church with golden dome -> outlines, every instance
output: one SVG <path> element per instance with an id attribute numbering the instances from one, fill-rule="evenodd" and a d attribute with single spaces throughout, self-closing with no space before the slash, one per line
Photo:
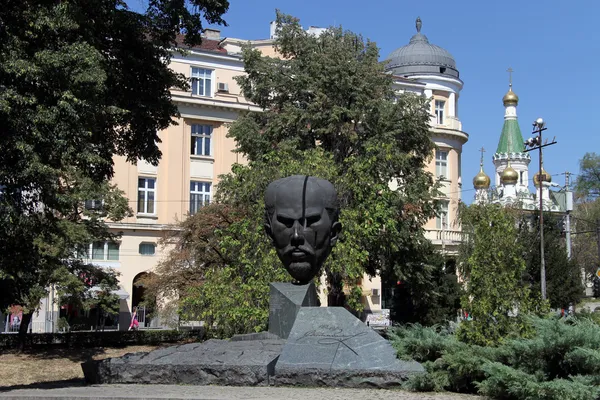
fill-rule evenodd
<path id="1" fill-rule="evenodd" d="M 552 183 L 551 175 L 542 168 L 542 184 L 540 188 L 539 173 L 535 173 L 532 180 L 536 191 L 530 191 L 529 165 L 531 161 L 529 153 L 525 152 L 525 143 L 519 125 L 517 115 L 517 108 L 519 101 L 519 96 L 513 91 L 511 79 L 508 92 L 501 98 L 505 109 L 504 122 L 496 151 L 492 158 L 495 169 L 493 186 L 492 179 L 484 171 L 483 147 L 481 151 L 480 172 L 473 178 L 473 185 L 475 190 L 474 203 L 479 204 L 495 203 L 507 206 L 515 206 L 523 209 L 534 210 L 539 209 L 539 196 L 542 196 L 544 210 L 558 212 L 564 211 L 564 207 L 561 194 L 550 190 L 550 186 L 557 186 Z"/>

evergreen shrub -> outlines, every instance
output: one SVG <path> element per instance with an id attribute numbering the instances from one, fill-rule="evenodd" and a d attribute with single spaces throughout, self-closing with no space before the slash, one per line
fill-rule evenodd
<path id="1" fill-rule="evenodd" d="M 464 343 L 444 329 L 437 327 L 408 326 L 395 329 L 390 336 L 399 358 L 416 360 L 422 362 L 427 374 L 412 377 L 404 384 L 407 389 L 415 391 L 449 391 L 480 394 L 497 399 L 528 399 L 595 400 L 600 399 L 600 327 L 589 318 L 548 318 L 530 317 L 530 322 L 534 331 L 532 337 L 504 340 L 497 346 L 486 347 Z"/>

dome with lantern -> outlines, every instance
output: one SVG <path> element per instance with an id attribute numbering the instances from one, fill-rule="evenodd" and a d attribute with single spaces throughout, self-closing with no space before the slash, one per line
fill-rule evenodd
<path id="1" fill-rule="evenodd" d="M 473 178 L 473 184 L 475 189 L 487 189 L 490 187 L 491 181 L 490 177 L 486 174 L 485 173 L 483 169 L 483 164 L 482 166 L 481 164 L 479 173 Z"/>
<path id="2" fill-rule="evenodd" d="M 503 98 L 503 102 L 504 106 L 517 106 L 518 104 L 519 98 L 517 94 L 512 91 L 512 84 L 510 84 L 509 89 L 509 91 L 505 94 Z"/>
<path id="3" fill-rule="evenodd" d="M 410 40 L 408 44 L 393 51 L 386 59 L 387 63 L 385 67 L 386 72 L 390 72 L 399 76 L 408 76 L 414 74 L 430 74 L 450 76 L 454 78 L 459 78 L 459 72 L 456 67 L 456 63 L 454 57 L 446 50 L 439 46 L 430 43 L 427 37 L 421 33 L 422 22 L 420 18 L 416 19 L 416 28 L 417 32 Z"/>
<path id="4" fill-rule="evenodd" d="M 519 178 L 519 173 L 513 168 L 509 164 L 504 170 L 501 175 L 500 179 L 502 184 L 509 184 L 513 185 L 517 183 Z"/>

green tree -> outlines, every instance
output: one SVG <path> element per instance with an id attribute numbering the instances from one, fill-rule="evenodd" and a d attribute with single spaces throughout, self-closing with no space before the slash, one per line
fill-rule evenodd
<path id="1" fill-rule="evenodd" d="M 600 218 L 600 156 L 595 153 L 586 153 L 580 161 L 580 172 L 576 182 L 576 198 L 572 221 L 572 230 L 577 233 L 571 236 L 573 243 L 572 247 L 573 257 L 590 277 L 595 273 L 600 263 L 598 256 L 598 240 L 596 231 Z"/>
<path id="2" fill-rule="evenodd" d="M 201 208 L 196 214 L 179 223 L 180 230 L 174 231 L 161 242 L 170 248 L 168 256 L 158 265 L 153 274 L 147 275 L 143 281 L 145 288 L 145 299 L 159 299 L 161 317 L 168 319 L 174 301 L 181 321 L 203 320 L 210 336 L 229 337 L 236 333 L 248 333 L 265 329 L 268 316 L 269 282 L 290 280 L 284 269 L 279 267 L 277 257 L 271 253 L 268 242 L 263 239 L 264 235 L 262 221 L 249 214 L 257 209 L 257 205 L 251 208 L 235 207 L 220 203 L 214 203 Z"/>
<path id="3" fill-rule="evenodd" d="M 211 310 L 226 309 L 231 301 L 224 293 L 234 293 L 239 282 L 229 283 L 231 275 L 241 280 L 250 275 L 261 298 L 267 299 L 270 274 L 256 271 L 283 270 L 263 232 L 263 193 L 270 181 L 294 174 L 308 174 L 330 180 L 337 188 L 342 207 L 340 219 L 343 225 L 343 234 L 325 265 L 329 305 L 347 303 L 352 309 L 361 310 L 361 289 L 355 284 L 365 271 L 408 282 L 423 282 L 429 278 L 426 264 L 433 247 L 424 237 L 423 224 L 436 213 L 436 187 L 431 174 L 424 169 L 434 149 L 429 130 L 429 104 L 422 96 L 394 93 L 392 76 L 384 73 L 376 45 L 351 32 L 333 27 L 317 37 L 306 33 L 295 18 L 277 13 L 278 28 L 275 46 L 281 58 L 264 57 L 256 49 L 246 48 L 243 52 L 246 75 L 238 78 L 244 96 L 262 108 L 262 112 L 244 114 L 230 126 L 229 136 L 238 144 L 237 150 L 247 158 L 249 164 L 234 166 L 232 173 L 221 177 L 216 198 L 218 203 L 243 211 L 245 219 L 225 230 L 215 229 L 221 254 L 229 254 L 231 258 L 220 262 L 204 275 L 204 282 L 195 295 L 184 303 L 189 313 L 196 303 L 196 311 L 207 317 Z M 222 282 L 215 296 L 207 295 L 210 286 Z M 261 315 L 266 316 L 267 303 L 263 302 Z M 201 265 L 204 254 L 199 254 L 196 263 Z M 238 244 L 242 234 L 247 242 Z M 391 188 L 391 184 L 398 183 L 398 189 Z M 416 292 L 412 296 L 425 296 Z"/>
<path id="4" fill-rule="evenodd" d="M 450 321 L 454 321 L 460 308 L 461 286 L 458 280 L 456 267 L 452 261 L 444 262 L 443 257 L 432 249 L 432 256 L 428 258 L 428 262 L 423 264 L 420 279 L 412 279 L 406 282 L 402 281 L 389 282 L 386 286 L 394 288 L 392 302 L 392 309 L 391 316 L 392 320 L 404 323 L 418 323 L 425 326 L 444 325 Z"/>
<path id="5" fill-rule="evenodd" d="M 544 214 L 544 248 L 548 304 L 554 308 L 567 308 L 571 304 L 576 304 L 583 295 L 581 269 L 576 259 L 568 259 L 561 228 L 563 216 L 558 216 L 548 213 Z M 531 293 L 537 298 L 541 298 L 539 230 L 539 219 L 537 215 L 525 215 L 520 218 L 520 227 L 519 242 L 530 244 L 524 251 L 524 257 L 527 267 L 527 279 L 531 286 Z"/>
<path id="6" fill-rule="evenodd" d="M 238 79 L 245 97 L 262 108 L 264 112 L 245 115 L 232 124 L 229 134 L 249 161 L 247 173 L 263 175 L 259 193 L 253 189 L 243 201 L 256 202 L 266 183 L 287 173 L 316 173 L 314 167 L 296 163 L 303 171 L 284 167 L 301 152 L 318 154 L 312 159 L 325 163 L 323 177 L 330 180 L 337 187 L 342 205 L 341 221 L 345 231 L 345 239 L 334 250 L 325 267 L 330 298 L 339 298 L 344 284 L 355 293 L 349 300 L 352 307 L 360 309 L 353 283 L 364 273 L 389 272 L 407 281 L 420 274 L 427 252 L 422 226 L 435 212 L 433 178 L 423 169 L 430 158 L 434 147 L 430 138 L 428 104 L 423 97 L 411 95 L 397 95 L 393 89 L 391 76 L 384 73 L 376 45 L 351 32 L 333 27 L 317 37 L 305 32 L 294 17 L 277 13 L 278 28 L 275 46 L 282 58 L 263 57 L 257 50 L 245 49 L 243 55 L 247 74 Z M 222 182 L 219 188 L 224 199 L 236 201 L 243 173 Z M 400 182 L 400 190 L 390 189 L 390 182 Z"/>
<path id="7" fill-rule="evenodd" d="M 580 161 L 580 173 L 576 182 L 576 190 L 578 195 L 587 199 L 596 199 L 600 194 L 600 155 L 593 153 L 586 153 Z"/>
<path id="8" fill-rule="evenodd" d="M 118 220 L 128 213 L 127 202 L 119 191 L 107 183 L 113 175 L 113 157 L 119 155 L 133 162 L 143 158 L 156 165 L 160 157 L 158 131 L 170 125 L 178 110 L 171 101 L 170 87 L 184 88 L 187 84 L 183 77 L 168 68 L 171 52 L 179 33 L 185 32 L 185 43 L 192 44 L 199 40 L 203 19 L 211 23 L 224 23 L 220 16 L 229 8 L 226 0 L 197 0 L 185 1 L 150 0 L 146 14 L 132 13 L 122 0 L 71 0 L 55 2 L 36 0 L 8 0 L 0 9 L 0 185 L 2 193 L 0 204 L 0 285 L 8 289 L 0 305 L 19 304 L 25 308 L 21 335 L 50 285 L 57 285 L 59 290 L 82 287 L 73 284 L 72 277 L 82 277 L 91 267 L 71 259 L 76 249 L 94 240 L 115 239 L 106 230 L 105 219 Z M 85 211 L 84 200 L 101 199 L 105 204 L 100 211 Z"/>
<path id="9" fill-rule="evenodd" d="M 466 239 L 460 250 L 460 272 L 466 283 L 466 290 L 462 300 L 463 309 L 469 312 L 473 319 L 462 324 L 458 333 L 461 339 L 478 345 L 494 345 L 507 337 L 526 333 L 528 328 L 523 316 L 532 310 L 528 286 L 523 279 L 526 269 L 526 264 L 523 258 L 524 247 L 518 238 L 515 210 L 504 208 L 499 204 L 485 205 L 474 205 L 463 207 L 460 213 L 461 222 Z"/>

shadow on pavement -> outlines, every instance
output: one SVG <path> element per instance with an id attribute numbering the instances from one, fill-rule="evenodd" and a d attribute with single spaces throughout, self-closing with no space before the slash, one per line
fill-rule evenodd
<path id="1" fill-rule="evenodd" d="M 85 382 L 83 378 L 79 378 L 77 379 L 73 379 L 56 381 L 42 382 L 21 385 L 5 386 L 0 386 L 0 393 L 7 392 L 14 390 L 21 389 L 54 389 L 59 388 L 80 387 L 85 386 Z"/>

